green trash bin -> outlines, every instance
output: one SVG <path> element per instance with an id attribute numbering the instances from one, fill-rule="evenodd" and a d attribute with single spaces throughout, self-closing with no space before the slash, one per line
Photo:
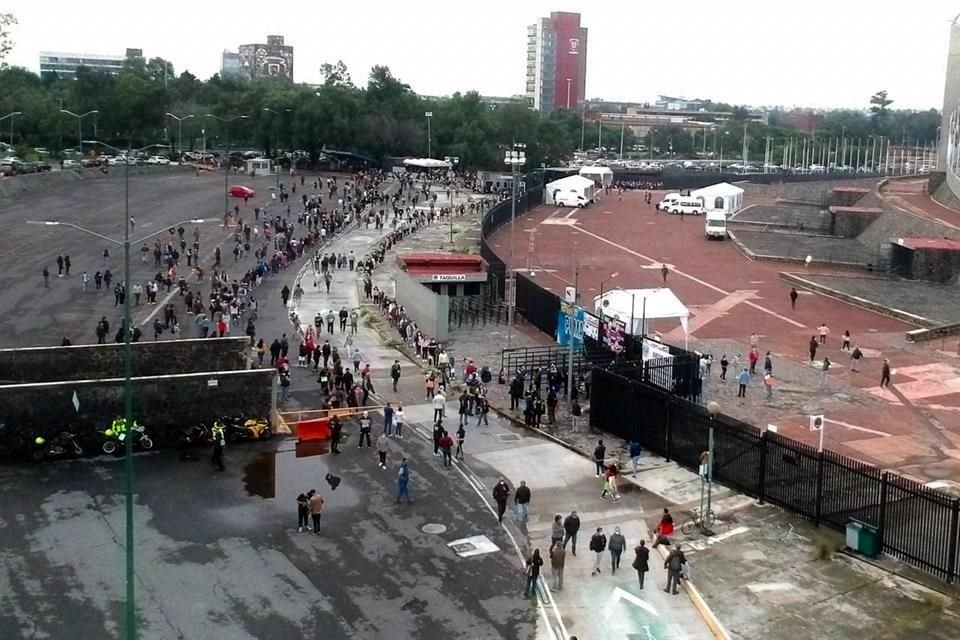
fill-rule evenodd
<path id="1" fill-rule="evenodd" d="M 877 558 L 880 554 L 880 540 L 879 531 L 877 527 L 862 522 L 859 539 L 859 551 L 864 555 L 871 558 Z"/>
<path id="2" fill-rule="evenodd" d="M 877 558 L 880 554 L 880 546 L 879 531 L 877 527 L 868 524 L 857 520 L 852 519 L 847 522 L 845 540 L 846 546 L 870 558 Z"/>

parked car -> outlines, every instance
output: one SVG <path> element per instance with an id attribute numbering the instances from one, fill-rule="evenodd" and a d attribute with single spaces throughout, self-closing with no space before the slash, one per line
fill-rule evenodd
<path id="1" fill-rule="evenodd" d="M 68 158 L 63 160 L 61 165 L 63 169 L 70 169 L 79 168 L 82 164 L 77 160 Z"/>
<path id="2" fill-rule="evenodd" d="M 656 208 L 662 211 L 669 211 L 670 207 L 676 203 L 681 197 L 679 193 L 667 193 L 664 197 L 656 206 Z"/>
<path id="3" fill-rule="evenodd" d="M 590 201 L 581 194 L 575 191 L 564 191 L 554 194 L 554 203 L 558 206 L 584 208 Z"/>
<path id="4" fill-rule="evenodd" d="M 40 170 L 36 163 L 29 162 L 24 163 L 20 163 L 16 168 L 18 174 L 27 174 L 38 173 Z"/>
<path id="5" fill-rule="evenodd" d="M 229 196 L 238 198 L 253 197 L 255 194 L 255 190 L 246 186 L 240 185 L 234 185 L 229 187 L 228 192 Z"/>
<path id="6" fill-rule="evenodd" d="M 169 165 L 170 161 L 167 157 L 156 155 L 148 157 L 145 164 L 150 165 Z"/>
<path id="7" fill-rule="evenodd" d="M 672 214 L 701 215 L 705 214 L 705 208 L 701 200 L 688 197 L 681 197 L 669 206 L 668 212 Z"/>
<path id="8" fill-rule="evenodd" d="M 103 156 L 99 157 L 86 157 L 81 160 L 81 166 L 87 168 L 94 168 L 108 163 L 109 158 Z"/>

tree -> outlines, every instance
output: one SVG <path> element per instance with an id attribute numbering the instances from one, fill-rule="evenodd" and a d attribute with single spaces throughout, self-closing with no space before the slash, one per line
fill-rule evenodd
<path id="1" fill-rule="evenodd" d="M 6 57 L 12 49 L 14 44 L 10 32 L 10 26 L 17 24 L 17 21 L 14 15 L 10 13 L 0 13 L 0 69 L 7 66 L 4 61 Z"/>
<path id="2" fill-rule="evenodd" d="M 885 90 L 880 90 L 871 96 L 869 101 L 871 105 L 869 109 L 873 123 L 875 128 L 881 126 L 886 120 L 889 113 L 889 107 L 894 101 L 888 98 L 888 92 Z"/>
<path id="3" fill-rule="evenodd" d="M 348 70 L 345 64 L 342 60 L 338 60 L 336 64 L 325 63 L 321 65 L 320 70 L 321 74 L 324 78 L 324 86 L 335 86 L 354 87 Z"/>

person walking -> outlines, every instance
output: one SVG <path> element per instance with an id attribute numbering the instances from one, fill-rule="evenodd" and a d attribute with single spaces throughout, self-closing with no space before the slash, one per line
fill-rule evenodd
<path id="1" fill-rule="evenodd" d="M 477 421 L 477 427 L 479 427 L 482 421 L 483 425 L 489 426 L 488 416 L 489 410 L 489 402 L 485 396 L 481 395 L 476 399 Z"/>
<path id="2" fill-rule="evenodd" d="M 507 501 L 511 491 L 505 479 L 501 479 L 494 488 L 492 494 L 497 506 L 497 512 L 498 524 L 502 524 L 502 519 L 506 509 Z"/>
<path id="3" fill-rule="evenodd" d="M 371 447 L 371 422 L 368 411 L 364 411 L 361 416 L 360 421 L 360 426 L 358 448 L 362 448 L 363 446 L 364 439 L 366 439 L 367 447 Z"/>
<path id="4" fill-rule="evenodd" d="M 745 398 L 746 394 L 746 390 L 750 380 L 750 375 L 748 370 L 745 366 L 740 373 L 738 377 L 738 384 L 739 384 L 737 397 L 741 397 Z"/>
<path id="5" fill-rule="evenodd" d="M 309 530 L 309 499 L 314 495 L 314 490 L 307 491 L 309 492 L 299 494 L 296 499 L 298 516 L 298 532 L 303 532 L 305 528 Z"/>
<path id="6" fill-rule="evenodd" d="M 808 346 L 809 355 L 810 357 L 809 361 L 811 364 L 815 361 L 816 353 L 818 348 L 818 344 L 816 336 L 811 336 Z"/>
<path id="7" fill-rule="evenodd" d="M 849 330 L 845 330 L 842 336 L 841 351 L 850 351 L 851 337 Z"/>
<path id="8" fill-rule="evenodd" d="M 49 281 L 50 273 L 48 267 L 44 265 L 42 272 L 43 284 L 44 288 L 49 288 Z"/>
<path id="9" fill-rule="evenodd" d="M 394 410 L 390 402 L 387 402 L 383 409 L 384 424 L 383 433 L 388 437 L 392 436 L 393 430 Z"/>
<path id="10" fill-rule="evenodd" d="M 529 505 L 531 498 L 531 492 L 525 481 L 521 480 L 520 485 L 516 490 L 514 496 L 516 516 L 517 523 L 520 525 L 525 525 L 528 519 Z"/>
<path id="11" fill-rule="evenodd" d="M 636 476 L 638 471 L 639 464 L 642 451 L 640 443 L 635 440 L 630 442 L 629 449 L 629 453 L 631 460 L 633 471 L 633 475 Z"/>
<path id="12" fill-rule="evenodd" d="M 446 398 L 441 390 L 438 390 L 434 395 L 432 399 L 432 404 L 434 411 L 433 419 L 435 423 L 443 420 L 445 408 Z"/>
<path id="13" fill-rule="evenodd" d="M 765 355 L 764 362 L 764 372 L 772 374 L 772 355 L 770 351 L 767 351 Z"/>
<path id="14" fill-rule="evenodd" d="M 376 447 L 379 460 L 379 465 L 382 470 L 387 469 L 386 460 L 389 449 L 389 440 L 387 435 L 384 431 L 378 438 L 376 443 Z"/>
<path id="15" fill-rule="evenodd" d="M 889 362 L 889 359 L 885 358 L 882 367 L 880 387 L 882 388 L 889 387 L 890 383 L 891 374 L 891 370 Z"/>
<path id="16" fill-rule="evenodd" d="M 858 345 L 853 347 L 850 357 L 851 363 L 850 368 L 852 372 L 859 372 L 859 363 L 863 356 L 863 354 Z"/>
<path id="17" fill-rule="evenodd" d="M 608 543 L 608 549 L 610 554 L 611 564 L 611 572 L 615 573 L 620 566 L 621 557 L 626 545 L 626 541 L 619 527 L 615 527 L 614 533 L 610 537 Z"/>
<path id="18" fill-rule="evenodd" d="M 465 439 L 465 435 L 466 435 L 464 427 L 460 425 L 456 433 L 457 446 L 455 456 L 458 459 L 462 461 L 464 460 L 464 453 L 463 446 Z"/>
<path id="19" fill-rule="evenodd" d="M 600 477 L 604 469 L 604 464 L 606 452 L 606 448 L 601 438 L 593 451 L 593 460 L 595 464 L 595 474 L 598 479 Z"/>
<path id="20" fill-rule="evenodd" d="M 663 591 L 677 595 L 678 593 L 678 588 L 682 573 L 683 567 L 687 562 L 684 554 L 678 545 L 671 550 L 665 561 L 664 566 L 668 574 L 666 587 Z"/>
<path id="21" fill-rule="evenodd" d="M 669 271 L 669 269 L 665 262 L 664 264 L 663 262 L 661 269 L 661 273 L 664 285 L 665 284 L 666 284 Z"/>
<path id="22" fill-rule="evenodd" d="M 453 440 L 447 431 L 443 430 L 438 444 L 441 452 L 444 467 L 448 468 L 452 466 L 452 456 Z"/>
<path id="23" fill-rule="evenodd" d="M 403 409 L 402 404 L 398 404 L 398 405 L 394 414 L 394 425 L 395 427 L 394 432 L 396 437 L 403 440 L 402 430 L 404 422 L 404 413 Z"/>
<path id="24" fill-rule="evenodd" d="M 315 535 L 319 535 L 320 531 L 319 527 L 323 509 L 324 499 L 319 494 L 312 490 L 313 495 L 309 499 L 308 503 L 313 527 L 313 532 Z"/>
<path id="25" fill-rule="evenodd" d="M 648 562 L 649 558 L 649 550 L 646 546 L 645 541 L 641 539 L 638 546 L 635 549 L 635 557 L 632 566 L 637 572 L 639 584 L 639 588 L 643 590 L 645 575 L 649 570 L 649 566 Z"/>
<path id="26" fill-rule="evenodd" d="M 524 594 L 526 598 L 536 593 L 536 584 L 540 574 L 540 570 L 543 565 L 543 561 L 541 557 L 539 549 L 534 549 L 533 554 L 526 561 L 525 571 L 526 581 Z"/>
<path id="27" fill-rule="evenodd" d="M 564 520 L 563 523 L 564 533 L 563 546 L 565 550 L 567 542 L 571 542 L 571 552 L 573 556 L 576 556 L 576 545 L 578 533 L 581 523 L 576 511 L 572 511 Z"/>
<path id="28" fill-rule="evenodd" d="M 217 466 L 217 470 L 221 472 L 225 471 L 224 456 L 224 451 L 225 443 L 222 430 L 214 435 L 213 442 L 213 448 L 211 460 L 211 463 Z"/>
<path id="29" fill-rule="evenodd" d="M 391 365 L 390 375 L 392 382 L 392 388 L 395 393 L 398 392 L 398 384 L 400 377 L 401 373 L 401 369 L 400 365 L 399 360 L 395 360 L 392 366 Z"/>
<path id="30" fill-rule="evenodd" d="M 551 570 L 553 581 L 552 588 L 558 591 L 562 591 L 564 578 L 565 558 L 566 553 L 561 543 L 551 546 L 549 553 L 551 564 Z"/>
<path id="31" fill-rule="evenodd" d="M 725 383 L 726 379 L 726 376 L 729 365 L 729 361 L 726 354 L 723 354 L 721 358 L 719 363 L 721 368 L 720 381 Z"/>
<path id="32" fill-rule="evenodd" d="M 342 425 L 337 416 L 333 416 L 330 423 L 331 433 L 331 453 L 340 454 L 339 446 L 341 439 L 342 429 Z"/>
<path id="33" fill-rule="evenodd" d="M 396 503 L 399 504 L 402 497 L 406 497 L 408 503 L 412 502 L 409 492 L 410 473 L 407 458 L 403 458 L 398 471 L 397 484 L 398 491 L 397 492 Z"/>
<path id="34" fill-rule="evenodd" d="M 563 547 L 563 541 L 565 532 L 562 521 L 562 517 L 560 514 L 556 514 L 551 527 L 551 541 L 550 552 L 556 546 Z"/>
<path id="35" fill-rule="evenodd" d="M 592 575 L 598 575 L 601 571 L 601 565 L 603 554 L 607 546 L 607 539 L 603 532 L 602 528 L 598 527 L 596 531 L 591 537 L 589 545 L 589 549 L 594 554 Z"/>
<path id="36" fill-rule="evenodd" d="M 284 285 L 281 291 L 282 304 L 285 308 L 288 306 L 288 302 L 290 298 L 291 292 L 288 286 Z"/>
<path id="37" fill-rule="evenodd" d="M 773 396 L 774 378 L 769 371 L 764 374 L 763 381 L 766 391 L 766 397 L 769 401 Z"/>
<path id="38" fill-rule="evenodd" d="M 795 288 L 791 288 L 789 295 L 790 302 L 792 311 L 796 309 L 796 304 L 798 296 L 798 292 Z"/>

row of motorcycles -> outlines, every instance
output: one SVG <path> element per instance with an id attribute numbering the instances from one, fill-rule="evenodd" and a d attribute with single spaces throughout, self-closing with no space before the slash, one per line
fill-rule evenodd
<path id="1" fill-rule="evenodd" d="M 20 456 L 34 462 L 38 462 L 77 458 L 102 453 L 109 455 L 122 454 L 125 450 L 127 439 L 131 439 L 134 450 L 147 451 L 155 448 L 155 442 L 144 426 L 134 422 L 131 429 L 127 429 L 122 418 L 118 418 L 105 430 L 80 434 L 70 431 L 61 431 L 51 436 L 31 436 L 26 438 L 18 448 Z M 202 423 L 174 429 L 169 434 L 169 443 L 179 448 L 212 444 L 215 434 L 228 442 L 256 441 L 270 439 L 273 433 L 267 419 L 224 416 L 209 425 Z"/>

